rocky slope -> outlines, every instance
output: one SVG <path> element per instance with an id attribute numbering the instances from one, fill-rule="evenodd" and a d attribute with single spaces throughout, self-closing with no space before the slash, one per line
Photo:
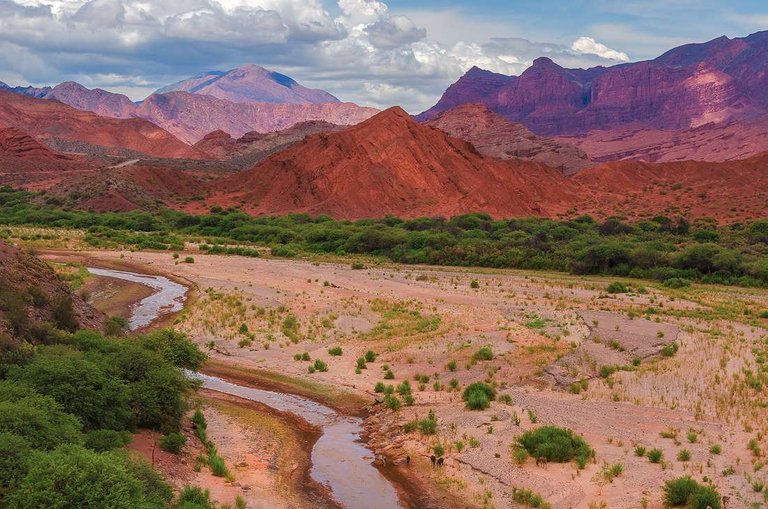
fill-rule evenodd
<path id="1" fill-rule="evenodd" d="M 254 131 L 263 133 L 283 130 L 299 122 L 310 121 L 323 121 L 340 125 L 351 125 L 356 124 L 374 115 L 378 110 L 358 106 L 352 103 L 293 104 L 289 103 L 236 103 L 211 96 L 182 92 L 171 92 L 150 96 L 139 107 L 136 114 L 171 132 L 185 142 L 196 143 L 212 132 L 218 130 L 224 131 L 234 137 L 240 137 L 249 132 Z"/>
<path id="2" fill-rule="evenodd" d="M 400 108 L 391 108 L 356 126 L 340 132 L 313 135 L 294 147 L 274 155 L 252 169 L 213 184 L 211 190 L 214 195 L 207 204 L 243 204 L 244 209 L 252 213 L 278 214 L 292 212 L 327 214 L 340 218 L 378 217 L 390 214 L 405 217 L 425 215 L 452 215 L 475 211 L 485 211 L 498 216 L 531 215 L 553 215 L 566 210 L 567 204 L 576 198 L 575 188 L 558 171 L 538 163 L 519 161 L 501 161 L 484 157 L 471 145 L 435 129 L 418 124 Z"/>
<path id="3" fill-rule="evenodd" d="M 596 161 L 610 161 L 630 159 L 637 159 L 650 162 L 665 162 L 690 160 L 716 162 L 744 159 L 768 150 L 768 114 L 757 118 L 719 123 L 712 123 L 691 129 L 681 130 L 668 130 L 650 129 L 639 126 L 632 126 L 606 131 L 600 129 L 581 136 L 557 137 L 560 141 L 578 146 Z"/>
<path id="4" fill-rule="evenodd" d="M 190 78 L 162 88 L 154 93 L 158 94 L 179 91 L 211 96 L 237 103 L 278 103 L 311 104 L 339 102 L 337 98 L 322 90 L 306 88 L 287 76 L 256 65 L 248 65 L 243 67 L 230 70 L 225 72 L 214 71 Z"/>
<path id="5" fill-rule="evenodd" d="M 673 49 L 654 60 L 588 69 L 565 69 L 547 58 L 539 58 L 517 78 L 493 76 L 473 70 L 448 89 L 438 103 L 420 116 L 420 120 L 427 120 L 452 107 L 467 102 L 466 98 L 483 103 L 509 120 L 522 123 L 538 134 L 555 135 L 574 135 L 596 130 L 610 130 L 632 124 L 652 129 L 679 130 L 693 128 L 707 124 L 754 117 L 768 112 L 768 32 L 759 32 L 748 37 L 731 39 L 723 37 L 701 44 L 692 44 Z"/>
<path id="6" fill-rule="evenodd" d="M 54 87 L 44 98 L 56 100 L 80 110 L 90 111 L 102 116 L 118 118 L 132 118 L 135 113 L 136 105 L 125 95 L 112 93 L 101 89 L 89 89 L 75 82 L 64 82 Z"/>
<path id="7" fill-rule="evenodd" d="M 65 160 L 69 158 L 62 154 L 57 153 L 47 146 L 41 143 L 25 132 L 13 127 L 0 128 L 0 157 L 5 157 L 26 159 L 30 159 L 38 161 L 48 161 Z"/>
<path id="8" fill-rule="evenodd" d="M 208 155 L 214 159 L 224 160 L 238 168 L 244 169 L 252 166 L 272 154 L 285 149 L 303 140 L 309 135 L 325 132 L 333 132 L 341 130 L 346 127 L 322 121 L 307 121 L 298 123 L 286 129 L 270 133 L 249 132 L 237 139 L 222 131 L 215 131 L 207 135 L 193 146 L 198 150 Z"/>
<path id="9" fill-rule="evenodd" d="M 564 175 L 571 175 L 585 168 L 595 165 L 583 151 L 573 145 L 536 135 L 522 125 L 509 122 L 483 105 L 477 104 L 466 104 L 446 111 L 426 123 L 451 135 L 469 142 L 483 155 L 505 160 L 518 159 L 536 161 L 560 170 Z"/>
<path id="10" fill-rule="evenodd" d="M 101 330 L 104 326 L 105 317 L 72 292 L 67 284 L 61 281 L 47 264 L 34 256 L 0 240 L 0 344 L 4 339 L 38 341 L 44 340 L 48 323 L 60 327 L 69 322 L 67 309 L 71 309 L 71 317 L 79 327 Z"/>
<path id="11" fill-rule="evenodd" d="M 152 123 L 140 118 L 120 119 L 102 117 L 93 113 L 76 109 L 56 101 L 37 99 L 7 92 L 0 91 L 0 127 L 15 127 L 42 141 L 49 139 L 60 139 L 96 145 L 117 150 L 124 149 L 160 157 L 198 158 L 199 154 L 171 134 Z"/>
<path id="12" fill-rule="evenodd" d="M 710 217 L 726 223 L 732 223 L 747 219 L 764 218 L 768 212 L 768 152 L 743 160 L 718 163 L 686 161 L 654 164 L 636 161 L 615 162 L 584 170 L 572 178 L 573 184 L 579 188 L 582 199 L 575 201 L 572 208 L 580 213 L 591 213 L 600 218 L 618 215 L 636 219 L 659 214 L 670 216 L 683 215 L 691 218 Z"/>

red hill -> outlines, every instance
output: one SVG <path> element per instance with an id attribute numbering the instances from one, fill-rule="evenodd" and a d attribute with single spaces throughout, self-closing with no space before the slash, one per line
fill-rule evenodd
<path id="1" fill-rule="evenodd" d="M 565 211 L 568 203 L 576 199 L 575 188 L 558 171 L 541 164 L 529 162 L 507 162 L 483 157 L 468 143 L 416 122 L 400 108 L 391 108 L 352 128 L 340 132 L 312 135 L 294 147 L 274 155 L 252 169 L 213 184 L 211 204 L 233 205 L 242 204 L 248 212 L 275 214 L 294 212 L 326 214 L 339 218 L 355 218 L 391 215 L 406 217 L 429 215 L 449 216 L 468 212 L 483 211 L 499 216 L 530 215 L 553 215 Z"/>
<path id="2" fill-rule="evenodd" d="M 139 118 L 121 119 L 101 117 L 91 112 L 76 109 L 56 101 L 32 98 L 0 90 L 0 127 L 16 127 L 28 133 L 39 140 L 52 139 L 60 139 L 105 147 L 118 151 L 124 149 L 159 157 L 198 158 L 197 152 L 166 131 L 148 121 Z"/>

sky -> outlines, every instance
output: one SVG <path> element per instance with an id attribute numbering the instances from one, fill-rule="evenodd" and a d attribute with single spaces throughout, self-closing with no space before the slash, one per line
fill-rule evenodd
<path id="1" fill-rule="evenodd" d="M 69 80 L 127 95 L 138 101 L 164 85 L 211 70 L 223 70 L 254 63 L 291 76 L 305 86 L 325 89 L 343 100 L 381 108 L 399 104 L 414 114 L 436 103 L 445 88 L 473 66 L 507 74 L 521 74 L 538 56 L 547 56 L 567 67 L 610 65 L 652 58 L 675 46 L 691 42 L 702 42 L 724 35 L 735 38 L 768 28 L 768 0 L 455 0 L 0 0 L 0 80 L 12 85 L 49 85 Z"/>

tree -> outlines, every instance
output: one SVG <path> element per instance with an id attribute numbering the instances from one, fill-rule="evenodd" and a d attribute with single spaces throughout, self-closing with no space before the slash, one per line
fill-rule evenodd
<path id="1" fill-rule="evenodd" d="M 36 452 L 31 455 L 29 471 L 19 484 L 18 488 L 9 495 L 6 501 L 10 509 L 148 509 L 157 507 L 155 498 L 148 493 L 147 486 L 126 467 L 126 459 L 113 453 L 96 453 L 75 445 L 65 445 L 51 452 Z"/>

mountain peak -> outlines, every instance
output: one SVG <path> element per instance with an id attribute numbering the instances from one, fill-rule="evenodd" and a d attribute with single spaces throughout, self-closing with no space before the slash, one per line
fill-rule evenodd
<path id="1" fill-rule="evenodd" d="M 193 77 L 159 89 L 155 94 L 161 94 L 180 91 L 203 95 L 207 95 L 237 103 L 271 103 L 316 104 L 340 102 L 337 98 L 325 91 L 306 88 L 287 75 L 267 69 L 256 64 L 251 63 L 225 72 L 217 71 L 211 71 L 203 75 Z"/>

